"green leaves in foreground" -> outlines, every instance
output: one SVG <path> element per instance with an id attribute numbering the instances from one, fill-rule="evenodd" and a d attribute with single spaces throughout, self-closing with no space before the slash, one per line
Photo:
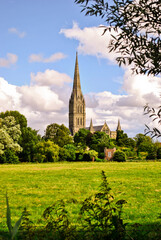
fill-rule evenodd
<path id="1" fill-rule="evenodd" d="M 19 227 L 20 226 L 23 215 L 21 215 L 21 216 L 17 222 L 15 223 L 14 227 L 12 227 L 11 220 L 11 213 L 10 209 L 9 204 L 7 193 L 6 192 L 6 197 L 7 211 L 6 215 L 7 219 L 7 226 L 9 231 L 10 237 L 11 240 L 13 240 L 16 235 L 18 231 Z"/>
<path id="2" fill-rule="evenodd" d="M 83 221 L 84 228 L 88 234 L 89 239 L 115 239 L 120 240 L 124 239 L 125 235 L 125 225 L 123 222 L 122 216 L 121 216 L 123 204 L 127 203 L 126 202 L 125 200 L 120 200 L 116 202 L 114 201 L 114 197 L 110 194 L 111 189 L 107 181 L 104 171 L 102 171 L 102 183 L 100 187 L 100 191 L 86 199 L 84 201 L 81 208 L 80 212 L 81 216 L 81 220 Z"/>

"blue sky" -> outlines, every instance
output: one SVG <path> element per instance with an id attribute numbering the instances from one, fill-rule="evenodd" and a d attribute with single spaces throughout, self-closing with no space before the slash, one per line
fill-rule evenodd
<path id="1" fill-rule="evenodd" d="M 0 5 L 0 13 L 1 17 L 0 26 L 0 88 L 1 94 L 0 98 L 1 104 L 0 111 L 11 110 L 18 110 L 27 117 L 29 126 L 39 130 L 42 135 L 46 126 L 52 122 L 63 123 L 68 127 L 68 101 L 70 96 L 74 72 L 74 68 L 76 51 L 78 51 L 81 83 L 83 93 L 86 99 L 87 115 L 87 127 L 91 117 L 95 125 L 103 124 L 105 119 L 111 130 L 115 130 L 118 118 L 120 118 L 122 127 L 129 136 L 133 137 L 139 132 L 143 132 L 145 123 L 147 119 L 143 117 L 142 113 L 144 104 L 148 103 L 158 106 L 160 97 L 158 93 L 160 88 L 159 78 L 150 78 L 143 76 L 133 76 L 128 66 L 125 68 L 119 68 L 115 61 L 116 53 L 109 54 L 107 46 L 111 35 L 101 36 L 102 30 L 97 26 L 104 24 L 103 20 L 95 17 L 85 17 L 81 10 L 80 6 L 76 5 L 73 0 L 1 0 Z"/>

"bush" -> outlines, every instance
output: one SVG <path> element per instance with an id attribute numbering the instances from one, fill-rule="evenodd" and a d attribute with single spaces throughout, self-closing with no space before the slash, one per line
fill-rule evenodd
<path id="1" fill-rule="evenodd" d="M 114 161 L 121 162 L 125 162 L 126 160 L 126 154 L 122 151 L 118 150 L 114 153 L 113 160 Z"/>
<path id="2" fill-rule="evenodd" d="M 0 156 L 0 163 L 11 163 L 12 164 L 19 163 L 19 158 L 18 157 L 13 150 L 7 149 L 4 151 L 4 154 Z"/>
<path id="3" fill-rule="evenodd" d="M 157 159 L 161 159 L 161 148 L 158 148 L 157 153 Z"/>

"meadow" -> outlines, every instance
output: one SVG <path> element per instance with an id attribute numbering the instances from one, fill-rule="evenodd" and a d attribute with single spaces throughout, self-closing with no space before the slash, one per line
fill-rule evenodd
<path id="1" fill-rule="evenodd" d="M 160 221 L 159 217 L 161 214 L 161 162 L 127 162 L 123 163 L 107 162 L 100 163 L 92 162 L 76 162 L 72 163 L 66 162 L 61 162 L 57 163 L 29 164 L 7 165 L 0 165 L 0 231 L 4 231 L 7 229 L 6 222 L 6 202 L 5 195 L 7 189 L 11 209 L 12 221 L 15 222 L 19 217 L 25 206 L 30 211 L 32 221 L 36 222 L 41 216 L 46 207 L 47 207 L 57 200 L 62 199 L 66 202 L 66 207 L 74 223 L 76 224 L 81 203 L 87 197 L 97 192 L 101 183 L 101 171 L 104 170 L 111 188 L 115 199 L 123 199 L 127 201 L 123 208 L 123 220 L 129 224 L 139 224 L 149 226 L 157 225 Z"/>

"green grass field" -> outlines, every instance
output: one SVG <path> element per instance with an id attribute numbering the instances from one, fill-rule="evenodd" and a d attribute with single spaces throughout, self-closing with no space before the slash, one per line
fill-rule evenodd
<path id="1" fill-rule="evenodd" d="M 4 165 L 0 165 L 0 230 L 6 230 L 6 207 L 5 194 L 7 189 L 11 209 L 12 219 L 14 223 L 21 214 L 21 213 L 25 206 L 30 211 L 32 220 L 36 223 L 37 219 L 41 217 L 44 209 L 58 199 L 64 199 L 66 202 L 67 209 L 71 215 L 72 221 L 76 223 L 81 203 L 81 201 L 98 190 L 101 182 L 101 171 L 104 170 L 106 174 L 109 183 L 112 189 L 112 192 L 116 199 L 125 199 L 127 202 L 123 209 L 123 215 L 124 221 L 131 224 L 138 223 L 147 225 L 154 224 L 159 222 L 159 215 L 161 215 L 161 162 L 149 162 L 103 163 L 96 163 L 77 162 L 73 163 L 57 163 L 35 164 Z"/>

